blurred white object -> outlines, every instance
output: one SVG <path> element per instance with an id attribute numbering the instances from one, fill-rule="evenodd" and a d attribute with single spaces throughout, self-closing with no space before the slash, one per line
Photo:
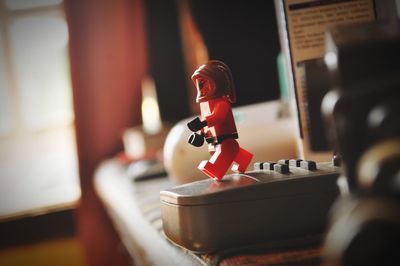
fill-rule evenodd
<path id="1" fill-rule="evenodd" d="M 170 128 L 170 124 L 162 123 L 157 99 L 156 89 L 154 81 L 150 76 L 146 76 L 142 81 L 142 100 L 141 111 L 143 124 L 138 126 L 126 129 L 123 133 L 123 137 L 124 149 L 127 157 L 134 160 L 138 160 L 155 153 L 162 149 L 168 132 Z"/>
<path id="2" fill-rule="evenodd" d="M 157 97 L 156 89 L 154 80 L 148 76 L 142 80 L 142 103 L 141 108 L 142 114 L 143 128 L 145 133 L 152 135 L 159 133 L 161 130 L 162 125 Z"/>
<path id="3" fill-rule="evenodd" d="M 272 101 L 234 108 L 233 110 L 239 135 L 239 145 L 254 154 L 253 160 L 249 167 L 248 171 L 253 167 L 253 163 L 257 161 L 274 161 L 285 158 L 288 159 L 297 157 L 296 146 L 296 125 L 294 119 L 290 118 L 278 118 L 280 107 L 280 101 Z M 191 133 L 186 124 L 194 117 L 180 121 L 174 126 L 169 133 L 166 139 L 164 147 L 164 163 L 167 171 L 172 180 L 179 184 L 186 183 L 209 178 L 197 169 L 198 164 L 203 160 L 207 160 L 211 157 L 207 150 L 207 145 L 197 148 L 187 143 L 187 139 Z"/>
<path id="4" fill-rule="evenodd" d="M 150 154 L 154 154 L 158 151 L 162 149 L 166 137 L 169 130 L 170 126 L 164 123 L 159 132 L 155 134 L 151 134 L 147 133 L 145 129 L 141 125 L 134 127 L 126 129 L 123 133 L 123 138 L 124 150 L 128 158 L 135 160 L 142 159 Z"/>

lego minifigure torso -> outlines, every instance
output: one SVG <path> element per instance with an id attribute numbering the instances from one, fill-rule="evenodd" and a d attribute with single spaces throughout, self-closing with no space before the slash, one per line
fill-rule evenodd
<path id="1" fill-rule="evenodd" d="M 232 134 L 237 133 L 237 131 L 232 111 L 231 106 L 228 100 L 222 97 L 220 97 L 204 102 L 200 102 L 201 118 L 207 121 L 207 126 L 203 130 L 204 135 L 205 133 L 206 138 L 211 137 L 218 137 Z"/>

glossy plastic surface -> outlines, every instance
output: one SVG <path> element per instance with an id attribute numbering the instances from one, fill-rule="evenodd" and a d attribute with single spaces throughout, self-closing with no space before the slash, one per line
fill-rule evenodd
<path id="1" fill-rule="evenodd" d="M 339 193 L 336 183 L 336 179 L 339 175 L 339 168 L 334 166 L 330 163 L 317 163 L 317 169 L 312 171 L 296 166 L 289 166 L 289 173 L 283 174 L 273 170 L 257 170 L 241 174 L 227 175 L 220 183 L 209 179 L 186 184 L 162 191 L 160 195 L 163 224 L 164 231 L 167 237 L 177 244 L 191 250 L 201 252 L 210 252 L 223 249 L 277 240 L 294 238 L 303 236 L 321 234 L 324 230 L 329 208 Z"/>

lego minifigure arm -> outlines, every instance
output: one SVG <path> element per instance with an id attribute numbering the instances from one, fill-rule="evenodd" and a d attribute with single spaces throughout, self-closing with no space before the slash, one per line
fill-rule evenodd
<path id="1" fill-rule="evenodd" d="M 205 121 L 201 121 L 199 117 L 194 118 L 194 119 L 187 123 L 188 128 L 193 132 L 195 132 L 199 130 L 202 130 L 206 125 L 207 127 L 207 122 Z"/>
<path id="2" fill-rule="evenodd" d="M 188 123 L 187 124 L 188 128 L 193 132 L 189 137 L 187 142 L 196 147 L 198 147 L 202 146 L 204 142 L 205 134 L 204 127 L 207 126 L 207 122 L 205 121 L 201 121 L 199 117 L 196 117 Z M 200 129 L 200 134 L 196 133 L 196 131 L 199 131 Z"/>

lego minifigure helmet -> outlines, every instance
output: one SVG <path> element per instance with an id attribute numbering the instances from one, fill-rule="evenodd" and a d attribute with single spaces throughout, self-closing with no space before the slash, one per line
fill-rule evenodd
<path id="1" fill-rule="evenodd" d="M 203 102 L 214 98 L 221 97 L 225 97 L 233 104 L 236 100 L 235 89 L 231 72 L 228 66 L 224 63 L 220 61 L 216 60 L 211 60 L 197 69 L 192 76 L 192 81 L 196 84 L 196 79 L 205 79 L 209 81 L 211 86 L 214 88 L 204 95 L 203 96 L 198 87 L 197 89 L 198 93 L 197 94 L 196 102 Z"/>

